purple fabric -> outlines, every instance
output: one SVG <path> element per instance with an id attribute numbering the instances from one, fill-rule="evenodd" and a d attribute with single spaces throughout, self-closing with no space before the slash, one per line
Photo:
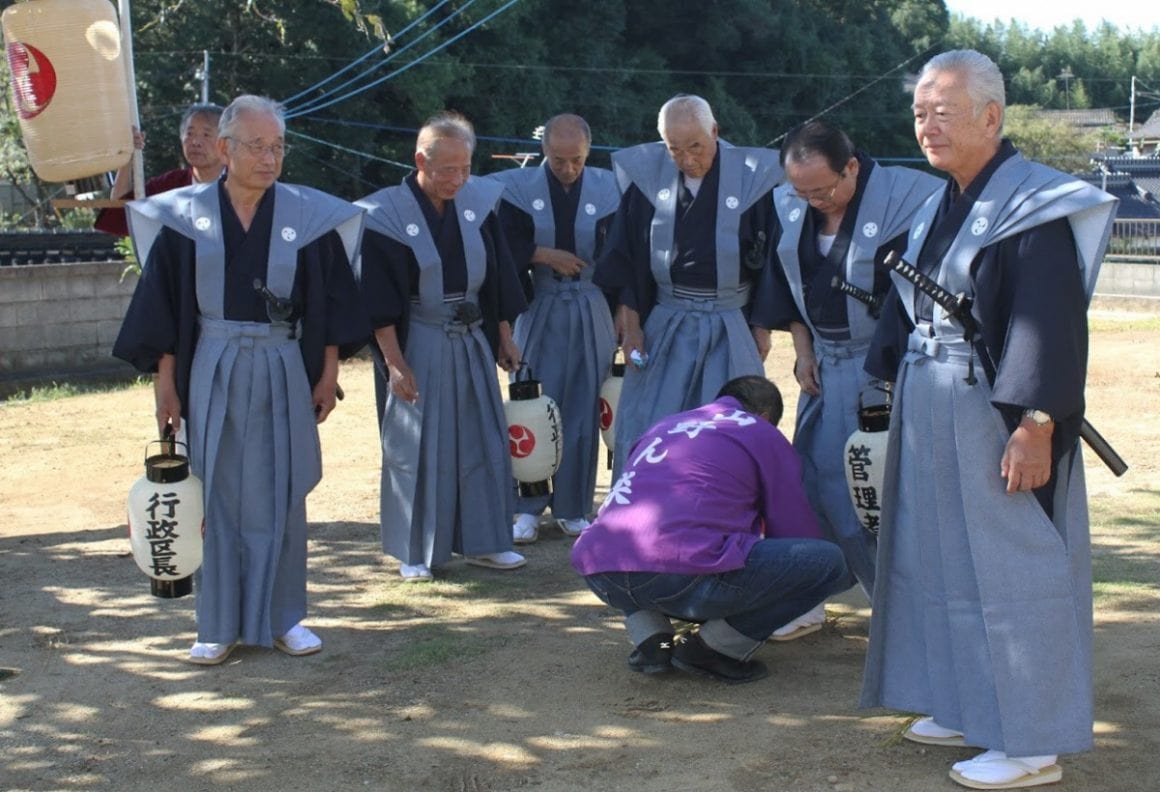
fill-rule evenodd
<path id="1" fill-rule="evenodd" d="M 822 538 L 802 486 L 800 460 L 787 439 L 769 422 L 742 411 L 738 400 L 725 397 L 701 407 L 663 419 L 643 435 L 627 457 L 624 473 L 614 484 L 594 523 L 575 541 L 571 557 L 573 567 L 583 576 L 604 572 L 656 572 L 686 574 L 713 574 L 742 568 L 752 547 L 762 538 Z"/>

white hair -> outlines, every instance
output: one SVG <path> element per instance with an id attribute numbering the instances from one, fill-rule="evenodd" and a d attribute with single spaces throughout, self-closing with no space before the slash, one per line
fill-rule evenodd
<path id="1" fill-rule="evenodd" d="M 455 111 L 443 111 L 428 119 L 420 130 L 416 142 L 416 152 L 422 152 L 427 159 L 433 157 L 437 146 L 440 141 L 448 138 L 462 140 L 473 153 L 476 143 L 476 137 L 473 126 L 467 118 Z"/>
<path id="2" fill-rule="evenodd" d="M 926 63 L 921 71 L 917 85 L 921 86 L 927 77 L 939 72 L 956 72 L 965 78 L 967 92 L 971 99 L 976 117 L 992 102 L 998 105 L 1000 112 L 1000 132 L 1005 111 L 1005 88 L 1002 74 L 998 67 L 988 56 L 975 50 L 964 49 L 950 51 L 939 54 Z"/>
<path id="3" fill-rule="evenodd" d="M 657 130 L 664 139 L 668 124 L 674 121 L 687 120 L 694 120 L 699 124 L 706 134 L 712 134 L 716 123 L 712 110 L 708 102 L 700 96 L 680 94 L 668 100 L 661 108 L 658 114 Z"/>
<path id="4" fill-rule="evenodd" d="M 279 103 L 269 98 L 253 95 L 241 95 L 233 100 L 222 112 L 218 128 L 219 138 L 234 138 L 233 133 L 243 114 L 266 114 L 271 116 L 277 121 L 280 131 L 284 136 L 285 128 L 284 110 Z"/>

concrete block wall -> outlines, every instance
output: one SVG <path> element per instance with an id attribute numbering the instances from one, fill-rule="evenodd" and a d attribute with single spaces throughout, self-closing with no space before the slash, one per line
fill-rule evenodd
<path id="1" fill-rule="evenodd" d="M 19 379 L 64 372 L 115 371 L 123 367 L 111 358 L 110 351 L 137 280 L 135 275 L 120 279 L 125 262 L 109 262 L 33 265 L 0 267 L 0 379 Z"/>
<path id="2" fill-rule="evenodd" d="M 1096 291 L 1099 295 L 1160 298 L 1160 263 L 1138 263 L 1105 261 L 1100 269 Z"/>

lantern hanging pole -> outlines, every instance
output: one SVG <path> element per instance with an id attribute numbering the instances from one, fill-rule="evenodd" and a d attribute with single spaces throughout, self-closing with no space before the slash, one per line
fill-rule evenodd
<path id="1" fill-rule="evenodd" d="M 130 0 L 118 0 L 118 12 L 122 54 L 126 67 L 126 79 L 129 104 L 129 114 L 133 124 L 137 129 L 141 129 L 137 99 L 132 41 L 132 28 L 130 6 Z M 134 196 L 139 199 L 145 198 L 143 151 L 138 151 L 134 145 L 132 156 L 132 183 Z"/>

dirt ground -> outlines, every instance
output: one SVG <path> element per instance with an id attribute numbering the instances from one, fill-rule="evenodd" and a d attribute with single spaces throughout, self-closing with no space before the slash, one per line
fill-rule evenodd
<path id="1" fill-rule="evenodd" d="M 829 604 L 825 630 L 792 643 L 769 644 L 758 652 L 773 674 L 754 685 L 726 686 L 679 674 L 653 679 L 630 673 L 624 661 L 630 649 L 619 618 L 590 594 L 568 565 L 569 540 L 549 529 L 528 551 L 528 567 L 508 574 L 452 564 L 429 586 L 404 585 L 378 546 L 378 453 L 368 366 L 358 361 L 342 369 L 347 398 L 322 429 L 326 478 L 310 498 L 310 623 L 326 642 L 321 655 L 293 659 L 272 650 L 240 648 L 224 666 L 202 669 L 181 662 L 194 636 L 192 599 L 156 600 L 128 554 L 124 496 L 141 471 L 144 446 L 153 433 L 151 392 L 145 387 L 39 403 L 0 405 L 0 667 L 0 729 L 0 790 L 154 789 L 335 790 L 632 790 L 793 790 L 922 792 L 957 789 L 945 772 L 970 749 L 925 748 L 899 740 L 905 714 L 856 708 L 867 635 L 868 604 L 854 591 Z M 1133 465 L 1127 477 L 1115 479 L 1088 456 L 1096 577 L 1096 751 L 1064 760 L 1066 790 L 1156 790 L 1160 734 L 1160 489 L 1160 322 L 1143 314 L 1095 310 L 1088 415 Z M 767 372 L 784 387 L 791 382 L 789 339 L 780 337 Z"/>

